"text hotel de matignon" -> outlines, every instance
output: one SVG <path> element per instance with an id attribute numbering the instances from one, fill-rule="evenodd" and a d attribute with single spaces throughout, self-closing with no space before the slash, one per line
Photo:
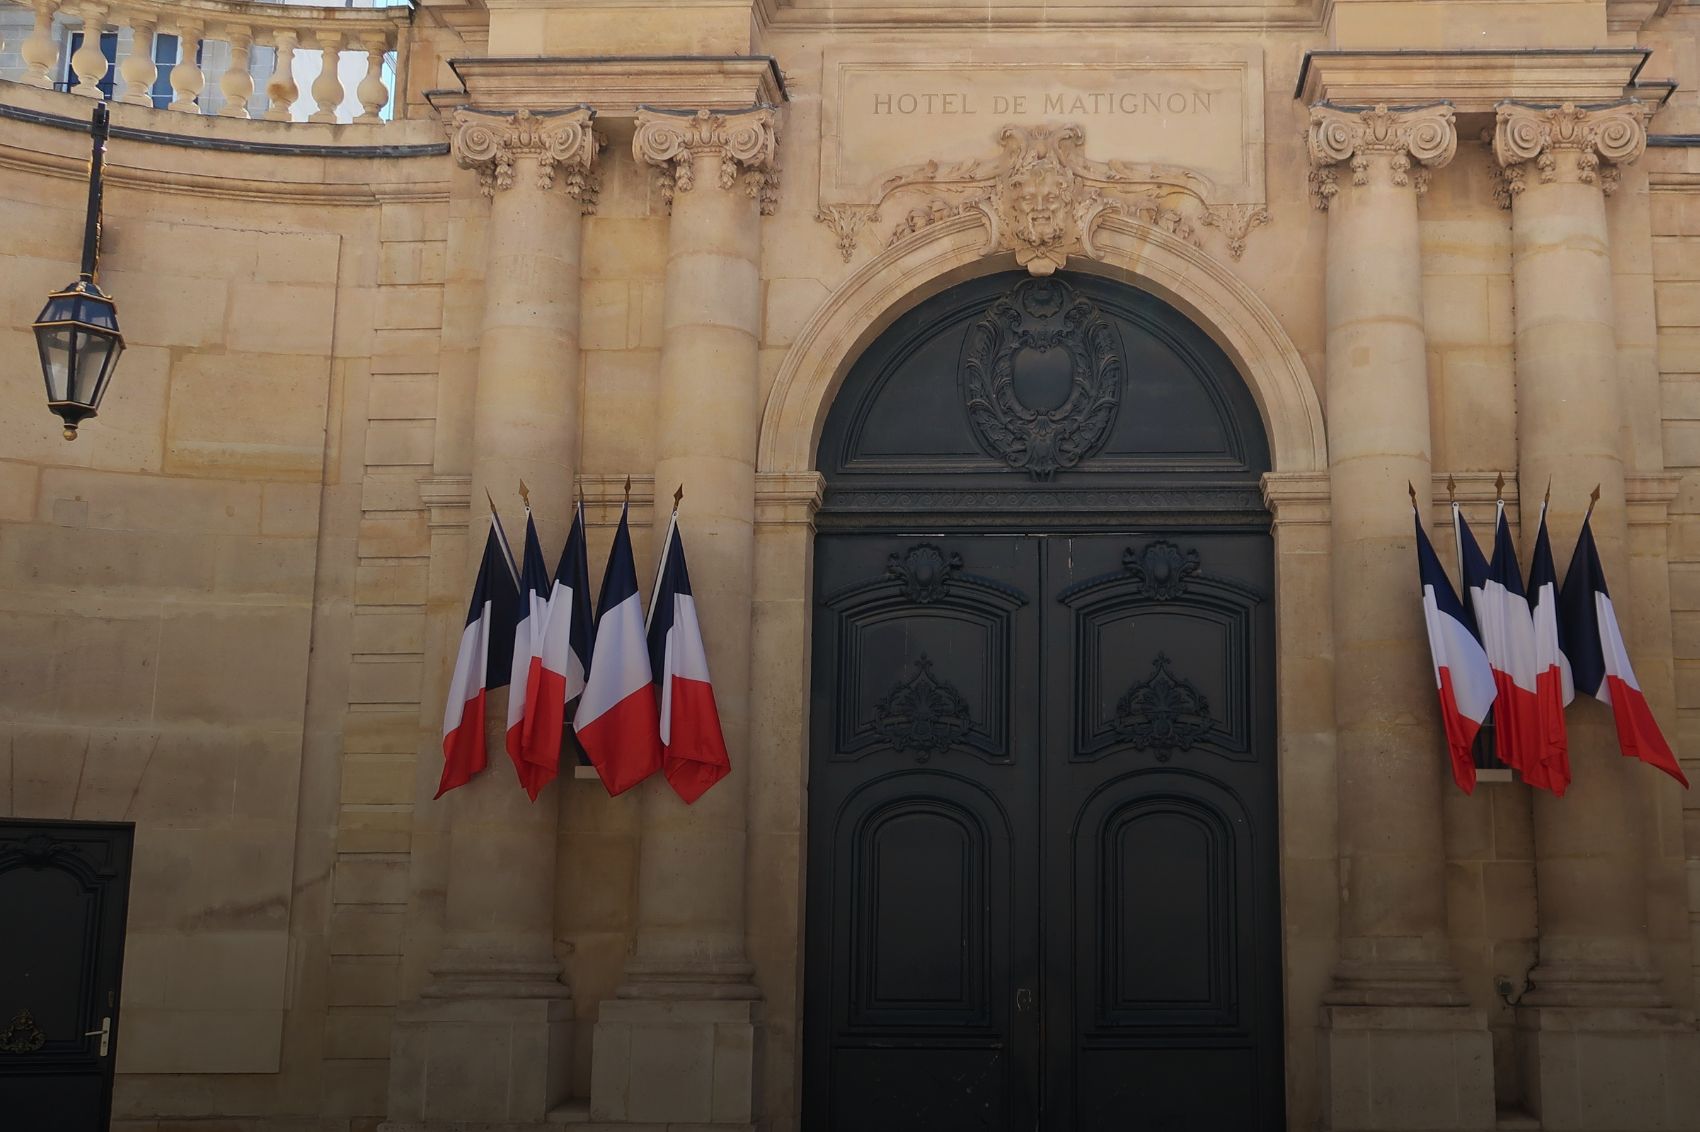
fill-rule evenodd
<path id="1" fill-rule="evenodd" d="M 976 115 L 983 110 L 994 115 L 1019 115 L 1026 114 L 1065 115 L 1206 114 L 1212 112 L 1216 91 L 1064 92 L 983 95 L 975 91 L 873 93 L 873 115 Z"/>

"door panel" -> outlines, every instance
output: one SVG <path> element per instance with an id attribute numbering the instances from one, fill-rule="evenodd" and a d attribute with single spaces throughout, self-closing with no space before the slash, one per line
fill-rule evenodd
<path id="1" fill-rule="evenodd" d="M 94 1132 L 108 1126 L 133 828 L 130 824 L 0 820 L 0 901 L 9 929 L 0 933 L 0 1111 L 8 1127 Z"/>
<path id="2" fill-rule="evenodd" d="M 1045 1129 L 1122 1130 L 1137 1112 L 1141 1128 L 1275 1130 L 1282 1122 L 1278 972 L 1269 542 L 1265 535 L 1174 532 L 1170 537 L 1110 536 L 1049 540 L 1043 676 L 1047 703 L 1066 706 L 1046 733 L 1043 893 L 1046 1014 Z"/>
<path id="3" fill-rule="evenodd" d="M 1018 1008 L 1013 988 L 1035 986 L 1038 781 L 1037 609 L 1027 596 L 1038 575 L 1038 543 L 1034 539 L 823 535 L 817 549 L 810 802 L 805 1127 L 822 1131 L 943 1132 L 1034 1127 L 1038 1073 L 1036 1011 Z"/>

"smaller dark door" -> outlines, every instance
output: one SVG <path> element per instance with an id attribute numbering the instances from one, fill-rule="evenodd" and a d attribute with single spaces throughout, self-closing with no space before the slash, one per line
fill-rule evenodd
<path id="1" fill-rule="evenodd" d="M 0 933 L 0 1120 L 6 1127 L 63 1132 L 95 1132 L 109 1126 L 121 972 L 134 828 L 130 823 L 0 820 L 0 914 L 6 926 Z"/>

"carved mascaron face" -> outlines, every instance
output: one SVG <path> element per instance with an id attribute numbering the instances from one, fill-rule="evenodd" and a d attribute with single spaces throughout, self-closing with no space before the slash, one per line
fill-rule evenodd
<path id="1" fill-rule="evenodd" d="M 1065 242 L 1069 236 L 1070 218 L 1071 178 L 1067 171 L 1049 162 L 1036 162 L 1016 171 L 1008 184 L 1006 203 L 1020 241 L 1034 247 L 1049 248 Z"/>

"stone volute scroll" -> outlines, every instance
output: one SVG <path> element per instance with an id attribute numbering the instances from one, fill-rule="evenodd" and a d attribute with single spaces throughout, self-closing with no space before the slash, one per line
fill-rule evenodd
<path id="1" fill-rule="evenodd" d="M 566 192 L 584 203 L 587 212 L 594 207 L 597 185 L 592 166 L 603 143 L 593 129 L 594 111 L 586 106 L 562 111 L 535 112 L 524 108 L 513 112 L 458 109 L 449 121 L 450 149 L 458 166 L 476 170 L 484 197 L 493 197 L 496 191 L 511 189 L 514 183 L 516 163 L 523 157 L 536 160 L 536 188 L 550 191 L 558 176 Z"/>
<path id="2" fill-rule="evenodd" d="M 760 201 L 762 215 L 772 215 L 776 206 L 780 171 L 777 159 L 779 134 L 776 110 L 768 105 L 741 111 L 669 110 L 644 107 L 638 110 L 632 148 L 637 161 L 660 167 L 662 189 L 669 206 L 676 194 L 694 191 L 698 182 L 696 163 L 699 158 L 718 158 L 715 186 L 726 191 L 740 186 L 752 198 Z"/>
<path id="3" fill-rule="evenodd" d="M 1607 196 L 1617 188 L 1620 167 L 1638 159 L 1646 148 L 1646 123 L 1652 108 L 1631 98 L 1611 105 L 1587 107 L 1566 103 L 1558 107 L 1505 103 L 1498 107 L 1493 138 L 1494 154 L 1502 169 L 1498 195 L 1502 207 L 1510 207 L 1512 199 L 1526 189 L 1527 163 L 1532 161 L 1541 183 L 1569 180 L 1582 184 L 1598 184 Z"/>
<path id="4" fill-rule="evenodd" d="M 1368 108 L 1342 108 L 1324 104 L 1312 106 L 1307 136 L 1312 168 L 1309 179 L 1315 207 L 1326 210 L 1339 190 L 1339 165 L 1348 163 L 1352 185 L 1368 185 L 1371 175 L 1386 175 L 1394 186 L 1413 188 L 1419 195 L 1427 190 L 1430 170 L 1449 164 L 1456 151 L 1457 136 L 1452 106 L 1441 103 L 1426 106 L 1394 110 L 1383 104 Z"/>
<path id="5" fill-rule="evenodd" d="M 886 216 L 884 209 L 897 202 L 908 206 L 883 241 L 889 248 L 942 221 L 973 215 L 986 230 L 985 254 L 1009 251 L 1033 276 L 1049 275 L 1064 267 L 1070 255 L 1097 258 L 1092 236 L 1104 219 L 1112 216 L 1162 229 L 1197 247 L 1204 246 L 1197 229 L 1207 226 L 1223 232 L 1231 258 L 1241 258 L 1249 231 L 1269 221 L 1268 209 L 1262 204 L 1215 204 L 1215 187 L 1205 178 L 1188 170 L 1118 161 L 1097 162 L 1084 156 L 1084 129 L 1074 124 L 1026 126 L 1010 124 L 998 131 L 999 157 L 947 163 L 932 161 L 895 170 L 882 180 L 872 203 L 823 203 L 815 218 L 833 231 L 843 261 L 853 260 L 863 232 Z"/>

